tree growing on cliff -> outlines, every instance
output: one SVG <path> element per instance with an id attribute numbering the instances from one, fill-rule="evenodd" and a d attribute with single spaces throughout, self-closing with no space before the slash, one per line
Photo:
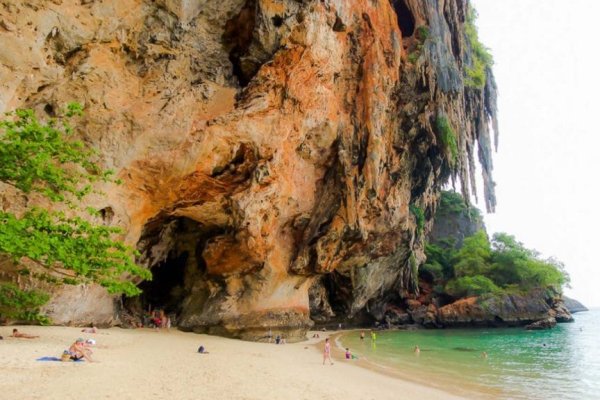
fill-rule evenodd
<path id="1" fill-rule="evenodd" d="M 537 251 L 527 248 L 512 236 L 505 233 L 495 233 L 490 243 L 484 231 L 480 231 L 465 239 L 462 247 L 456 251 L 448 249 L 451 253 L 450 267 L 451 273 L 445 275 L 445 289 L 448 294 L 455 297 L 486 294 L 499 294 L 511 292 L 524 292 L 536 288 L 553 288 L 559 291 L 562 286 L 568 282 L 568 276 L 562 264 L 552 259 L 542 259 Z M 439 252 L 434 251 L 430 248 L 426 248 L 426 255 L 433 258 L 432 263 L 440 258 Z"/>
<path id="2" fill-rule="evenodd" d="M 88 283 L 99 283 L 111 293 L 138 294 L 139 290 L 130 278 L 150 279 L 150 272 L 134 263 L 134 250 L 113 237 L 121 232 L 118 228 L 96 224 L 75 214 L 82 212 L 82 199 L 92 191 L 92 183 L 99 181 L 112 181 L 112 173 L 101 169 L 93 160 L 95 152 L 89 149 L 80 141 L 75 140 L 69 121 L 82 113 L 81 106 L 71 103 L 62 117 L 51 119 L 45 123 L 38 120 L 32 110 L 16 110 L 0 122 L 0 182 L 13 188 L 16 192 L 32 196 L 39 195 L 42 204 L 44 198 L 50 200 L 45 207 L 29 207 L 18 213 L 0 209 L 0 262 L 7 268 L 13 268 L 17 275 L 23 277 L 20 281 L 29 281 L 28 277 L 52 285 Z M 0 286 L 0 315 L 7 318 L 45 321 L 44 317 L 39 315 L 39 308 L 50 298 L 42 291 L 20 287 L 13 283 L 3 282 Z M 52 211 L 61 208 L 67 211 Z M 93 215 L 95 210 L 87 209 Z"/>
<path id="3" fill-rule="evenodd" d="M 469 44 L 471 48 L 471 63 L 465 67 L 465 85 L 474 88 L 483 88 L 487 80 L 488 69 L 490 69 L 493 64 L 493 58 L 488 48 L 487 48 L 480 42 L 476 25 L 477 13 L 475 9 L 471 6 L 469 6 L 467 13 L 465 24 L 465 33 Z"/>
<path id="4" fill-rule="evenodd" d="M 456 298 L 475 295 L 513 293 L 526 292 L 535 288 L 551 288 L 558 292 L 569 283 L 569 277 L 562 263 L 553 258 L 543 259 L 538 251 L 527 248 L 513 236 L 505 233 L 496 233 L 490 240 L 483 229 L 464 239 L 461 248 L 456 248 L 457 237 L 438 238 L 435 243 L 427 243 L 425 250 L 427 261 L 419 270 L 420 277 L 434 284 L 435 291 L 440 294 L 447 294 Z M 460 195 L 456 193 L 443 192 L 434 218 L 447 218 L 458 215 L 476 219 L 480 213 L 475 207 L 468 207 Z"/>

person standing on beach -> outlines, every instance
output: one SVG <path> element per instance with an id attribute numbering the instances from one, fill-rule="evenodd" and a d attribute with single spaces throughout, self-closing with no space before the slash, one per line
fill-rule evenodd
<path id="1" fill-rule="evenodd" d="M 323 356 L 323 366 L 328 358 L 330 365 L 334 365 L 333 364 L 331 357 L 331 347 L 330 343 L 329 338 L 326 338 L 325 341 Z"/>

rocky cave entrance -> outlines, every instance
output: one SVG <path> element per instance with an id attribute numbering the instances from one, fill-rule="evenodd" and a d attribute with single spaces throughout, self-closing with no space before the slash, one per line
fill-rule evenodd
<path id="1" fill-rule="evenodd" d="M 247 0 L 238 14 L 226 22 L 224 30 L 223 39 L 226 48 L 229 52 L 229 60 L 232 62 L 233 74 L 237 79 L 241 87 L 246 87 L 260 67 L 260 63 L 252 58 L 247 57 L 249 49 L 253 39 L 255 25 L 256 11 L 256 0 Z"/>
<path id="2" fill-rule="evenodd" d="M 202 254 L 208 240 L 223 233 L 221 228 L 209 227 L 185 217 L 164 217 L 159 215 L 146 223 L 137 246 L 140 255 L 138 259 L 138 263 L 145 265 L 152 270 L 153 279 L 138 284 L 143 293 L 133 298 L 125 299 L 123 304 L 126 313 L 132 315 L 136 322 L 143 322 L 143 315 L 156 310 L 164 310 L 166 314 L 170 316 L 173 325 L 177 325 L 177 319 L 181 313 L 186 299 L 197 281 L 204 278 L 206 267 Z"/>
<path id="3" fill-rule="evenodd" d="M 185 252 L 176 256 L 171 255 L 167 260 L 152 268 L 153 280 L 142 282 L 139 286 L 143 293 L 139 296 L 142 308 L 147 311 L 155 309 L 162 309 L 168 314 L 173 314 L 177 316 L 181 311 L 181 306 L 185 298 L 185 275 L 189 253 Z"/>
<path id="4" fill-rule="evenodd" d="M 365 327 L 373 326 L 375 319 L 369 313 L 367 309 L 361 310 L 351 317 L 349 317 L 353 300 L 353 289 L 351 277 L 337 271 L 333 271 L 318 278 L 309 291 L 310 317 L 315 324 L 316 328 L 325 327 L 331 329 L 337 329 L 340 323 L 345 327 L 351 326 L 356 327 L 360 326 Z"/>

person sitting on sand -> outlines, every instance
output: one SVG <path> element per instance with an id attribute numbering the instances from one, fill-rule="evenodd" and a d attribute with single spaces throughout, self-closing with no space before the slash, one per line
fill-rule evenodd
<path id="1" fill-rule="evenodd" d="M 348 359 L 358 359 L 358 357 L 354 355 L 350 352 L 349 348 L 346 348 L 345 358 Z"/>
<path id="2" fill-rule="evenodd" d="M 17 328 L 13 329 L 12 334 L 11 336 L 15 338 L 21 338 L 32 339 L 39 338 L 39 336 L 33 335 L 28 334 L 20 332 L 19 332 Z"/>
<path id="3" fill-rule="evenodd" d="M 162 323 L 161 312 L 157 310 L 155 310 L 152 317 L 151 322 L 155 329 L 156 330 L 158 331 Z"/>
<path id="4" fill-rule="evenodd" d="M 164 310 L 161 310 L 159 315 L 160 319 L 160 327 L 163 328 L 170 329 L 171 325 L 171 321 L 169 317 L 166 314 Z"/>
<path id="5" fill-rule="evenodd" d="M 208 354 L 208 353 L 205 349 L 203 345 L 201 345 L 198 349 L 198 353 L 203 354 Z"/>
<path id="6" fill-rule="evenodd" d="M 418 345 L 415 345 L 414 352 L 417 355 L 421 354 L 420 353 L 420 349 Z"/>
<path id="7" fill-rule="evenodd" d="M 81 332 L 90 334 L 94 334 L 97 333 L 97 329 L 93 324 L 89 327 L 87 327 L 81 330 Z"/>
<path id="8" fill-rule="evenodd" d="M 323 354 L 323 365 L 324 365 L 326 360 L 330 360 L 329 361 L 332 366 L 333 364 L 331 357 L 331 346 L 329 340 L 329 338 L 326 338 L 325 341 L 324 349 Z"/>
<path id="9" fill-rule="evenodd" d="M 68 352 L 69 352 L 71 360 L 76 361 L 83 359 L 93 363 L 91 356 L 91 350 L 87 347 L 83 338 L 78 338 L 69 348 Z"/>

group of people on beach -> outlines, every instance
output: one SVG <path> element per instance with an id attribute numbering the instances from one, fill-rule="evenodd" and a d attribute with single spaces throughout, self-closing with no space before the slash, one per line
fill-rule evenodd
<path id="1" fill-rule="evenodd" d="M 144 316 L 143 321 L 142 327 L 147 326 L 151 327 L 158 331 L 158 330 L 162 328 L 167 329 L 171 329 L 171 318 L 166 314 L 164 309 L 158 309 Z"/>
<path id="2" fill-rule="evenodd" d="M 61 361 L 76 361 L 85 360 L 89 362 L 94 362 L 92 355 L 93 351 L 92 348 L 97 342 L 93 339 L 88 339 L 86 340 L 80 337 L 75 340 L 69 347 L 67 350 L 64 350 L 60 358 Z M 39 335 L 34 335 L 19 331 L 18 328 L 13 328 L 12 333 L 10 337 L 21 339 L 36 339 L 40 337 Z M 90 327 L 82 329 L 81 332 L 86 333 L 97 333 L 97 329 L 93 324 Z"/>
<path id="3" fill-rule="evenodd" d="M 331 358 L 331 346 L 330 339 L 326 338 L 324 343 L 323 354 L 323 366 L 328 360 L 331 366 L 333 362 Z M 345 348 L 345 359 L 349 360 L 358 359 L 358 357 L 351 352 L 349 348 Z M 377 339 L 377 334 L 371 329 L 370 334 L 371 340 L 374 345 Z M 415 355 L 420 355 L 421 350 L 419 346 L 415 344 L 414 351 Z M 360 335 L 360 340 L 363 341 L 365 340 L 365 332 L 361 330 Z M 483 351 L 482 356 L 483 358 L 487 358 L 487 353 Z M 316 332 L 311 338 L 320 338 Z"/>
<path id="4" fill-rule="evenodd" d="M 93 350 L 90 348 L 96 344 L 95 340 L 91 339 L 84 340 L 83 338 L 77 338 L 73 344 L 69 348 L 69 349 L 64 351 L 61 357 L 61 361 L 76 361 L 85 360 L 89 362 L 94 362 L 92 356 Z"/>
<path id="5" fill-rule="evenodd" d="M 284 335 L 280 334 L 277 334 L 273 339 L 273 334 L 271 329 L 270 328 L 267 334 L 267 342 L 270 343 L 274 341 L 274 343 L 278 345 L 281 344 L 286 344 L 286 339 Z"/>

